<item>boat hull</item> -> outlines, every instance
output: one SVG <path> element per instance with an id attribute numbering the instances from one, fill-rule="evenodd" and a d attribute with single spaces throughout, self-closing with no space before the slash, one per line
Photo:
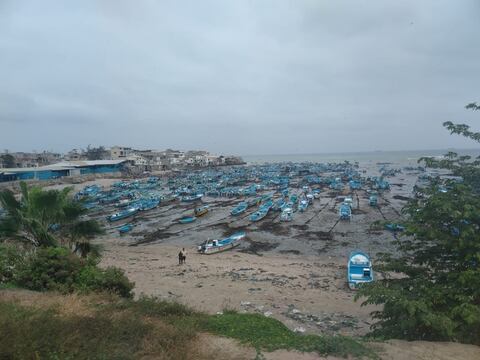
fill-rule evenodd
<path id="1" fill-rule="evenodd" d="M 201 254 L 208 255 L 210 255 L 218 253 L 232 249 L 239 246 L 240 244 L 240 242 L 236 241 L 238 242 L 234 243 L 219 247 L 210 249 L 204 252 L 201 252 Z"/>

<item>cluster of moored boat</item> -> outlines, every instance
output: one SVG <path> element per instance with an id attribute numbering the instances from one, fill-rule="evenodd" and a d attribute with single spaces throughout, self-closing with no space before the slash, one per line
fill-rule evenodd
<path id="1" fill-rule="evenodd" d="M 217 168 L 200 171 L 190 171 L 178 174 L 167 179 L 152 177 L 143 180 L 121 181 L 113 184 L 107 191 L 97 185 L 87 186 L 75 196 L 82 201 L 85 207 L 91 209 L 106 209 L 115 208 L 115 212 L 107 216 L 107 220 L 122 234 L 130 232 L 138 221 L 131 221 L 137 214 L 151 210 L 164 203 L 175 201 L 192 205 L 192 212 L 175 220 L 180 224 L 192 223 L 209 212 L 209 206 L 202 203 L 204 197 L 214 198 L 218 197 L 237 198 L 241 200 L 230 211 L 232 218 L 245 214 L 251 222 L 258 222 L 266 218 L 269 213 L 274 212 L 280 213 L 279 218 L 282 222 L 293 221 L 296 212 L 305 213 L 316 199 L 320 199 L 323 189 L 328 188 L 344 194 L 348 187 L 352 193 L 362 188 L 370 190 L 369 205 L 377 206 L 377 192 L 389 189 L 390 185 L 384 177 L 376 177 L 364 178 L 358 170 L 358 165 L 349 163 L 333 164 L 286 163 L 226 168 Z M 224 239 L 206 241 L 198 250 L 204 253 L 213 253 L 235 247 L 245 237 L 245 233 L 237 233 Z M 352 198 L 347 195 L 339 207 L 339 217 L 343 220 L 351 220 L 353 203 Z M 396 173 L 383 170 L 388 175 Z M 391 231 L 401 231 L 397 227 Z"/>
<path id="2" fill-rule="evenodd" d="M 166 202 L 178 201 L 192 206 L 191 213 L 174 220 L 180 224 L 189 224 L 210 212 L 209 206 L 201 202 L 203 198 L 235 198 L 241 200 L 229 211 L 232 217 L 244 216 L 252 222 L 258 222 L 266 218 L 269 213 L 280 213 L 279 219 L 286 222 L 294 220 L 294 214 L 306 212 L 316 199 L 320 199 L 323 189 L 333 189 L 337 194 L 354 193 L 361 189 L 367 190 L 369 206 L 378 207 L 379 194 L 391 187 L 386 177 L 395 175 L 399 171 L 389 169 L 385 166 L 381 169 L 382 177 L 363 177 L 358 170 L 358 165 L 345 162 L 340 164 L 287 163 L 212 169 L 180 173 L 167 179 L 151 178 L 140 180 L 116 182 L 108 191 L 97 185 L 88 186 L 76 195 L 86 208 L 115 208 L 115 212 L 108 215 L 107 219 L 122 234 L 131 231 L 134 227 L 134 221 L 127 222 L 139 213 L 151 210 Z M 353 289 L 357 288 L 361 283 L 373 281 L 372 263 L 368 255 L 360 251 L 354 251 L 349 258 L 347 268 L 347 278 L 349 286 Z M 201 254 L 212 254 L 231 249 L 239 245 L 247 235 L 242 230 L 224 238 L 204 241 L 197 249 Z M 343 196 L 338 211 L 340 220 L 350 220 L 352 216 L 353 202 L 352 196 Z M 396 232 L 405 230 L 402 225 L 393 223 L 385 224 L 385 229 Z"/>

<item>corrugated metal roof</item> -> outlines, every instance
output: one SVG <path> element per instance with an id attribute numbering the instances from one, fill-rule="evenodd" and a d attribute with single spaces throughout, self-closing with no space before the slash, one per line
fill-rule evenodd
<path id="1" fill-rule="evenodd" d="M 71 170 L 80 167 L 92 166 L 107 165 L 117 165 L 126 161 L 127 160 L 122 159 L 120 160 L 105 160 L 83 161 L 67 161 L 45 166 L 38 167 L 22 168 L 6 168 L 0 169 L 0 173 L 7 173 L 5 172 L 14 173 L 24 172 L 41 171 L 52 171 Z"/>
<path id="2" fill-rule="evenodd" d="M 53 165 L 62 166 L 79 167 L 88 166 L 109 165 L 117 165 L 126 161 L 126 159 L 119 159 L 117 160 L 100 160 L 70 161 L 66 161 L 55 164 Z"/>

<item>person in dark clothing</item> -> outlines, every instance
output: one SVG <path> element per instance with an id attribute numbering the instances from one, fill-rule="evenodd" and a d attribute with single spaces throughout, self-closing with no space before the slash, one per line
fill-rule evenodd
<path id="1" fill-rule="evenodd" d="M 178 253 L 179 265 L 183 264 L 183 261 L 184 255 L 182 250 Z"/>

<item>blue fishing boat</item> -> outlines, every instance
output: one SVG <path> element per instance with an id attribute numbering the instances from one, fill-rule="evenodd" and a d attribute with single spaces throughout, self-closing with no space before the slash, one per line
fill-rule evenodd
<path id="1" fill-rule="evenodd" d="M 267 211 L 267 212 L 271 209 L 273 205 L 273 201 L 272 200 L 268 200 L 266 201 L 260 205 L 260 210 L 263 211 Z"/>
<path id="2" fill-rule="evenodd" d="M 124 225 L 119 227 L 118 230 L 120 234 L 123 234 L 128 232 L 132 230 L 134 226 L 132 225 L 134 224 L 126 224 Z"/>
<path id="3" fill-rule="evenodd" d="M 268 210 L 263 209 L 259 209 L 259 210 L 250 215 L 250 221 L 255 222 L 262 220 L 268 214 Z"/>
<path id="4" fill-rule="evenodd" d="M 181 201 L 184 202 L 193 202 L 199 200 L 203 197 L 203 194 L 197 194 L 195 195 L 188 195 L 181 197 Z"/>
<path id="5" fill-rule="evenodd" d="M 247 203 L 248 207 L 252 207 L 257 205 L 261 203 L 262 199 L 261 197 L 255 197 L 257 198 L 250 199 Z"/>
<path id="6" fill-rule="evenodd" d="M 199 246 L 198 247 L 198 252 L 202 254 L 212 254 L 231 249 L 239 245 L 240 245 L 241 241 L 246 235 L 244 231 L 240 231 L 226 238 L 218 240 L 208 240 Z"/>
<path id="7" fill-rule="evenodd" d="M 121 220 L 132 216 L 138 213 L 139 209 L 136 207 L 130 207 L 125 210 L 111 215 L 107 218 L 107 219 L 112 222 Z"/>
<path id="8" fill-rule="evenodd" d="M 377 196 L 375 195 L 371 195 L 369 198 L 369 205 L 373 207 L 376 207 L 378 202 Z"/>
<path id="9" fill-rule="evenodd" d="M 347 204 L 352 210 L 353 206 L 353 201 L 352 197 L 348 196 L 346 198 L 345 196 L 344 202 L 343 200 L 344 204 Z"/>
<path id="10" fill-rule="evenodd" d="M 405 227 L 399 224 L 395 223 L 388 223 L 386 224 L 385 225 L 385 229 L 394 232 L 401 232 L 405 230 Z"/>
<path id="11" fill-rule="evenodd" d="M 348 204 L 344 203 L 341 204 L 339 211 L 339 215 L 341 220 L 350 220 L 351 218 L 351 208 Z"/>
<path id="12" fill-rule="evenodd" d="M 196 217 L 200 217 L 208 213 L 209 209 L 209 206 L 207 205 L 194 209 L 194 213 Z"/>
<path id="13" fill-rule="evenodd" d="M 123 208 L 129 206 L 131 204 L 131 200 L 129 199 L 121 199 L 121 201 L 120 199 L 116 205 L 115 203 L 115 207 L 119 208 Z"/>
<path id="14" fill-rule="evenodd" d="M 275 211 L 282 211 L 282 209 L 285 205 L 286 203 L 284 199 L 282 198 L 281 198 L 277 200 L 272 207 L 272 210 Z"/>
<path id="15" fill-rule="evenodd" d="M 236 216 L 241 214 L 245 212 L 248 207 L 248 204 L 245 202 L 241 202 L 231 211 L 231 215 Z"/>
<path id="16" fill-rule="evenodd" d="M 138 206 L 141 211 L 145 211 L 150 210 L 155 208 L 160 204 L 160 200 L 156 199 L 143 199 L 138 202 Z"/>
<path id="17" fill-rule="evenodd" d="M 184 216 L 177 221 L 182 224 L 186 224 L 194 222 L 196 219 L 196 217 L 188 216 Z"/>
<path id="18" fill-rule="evenodd" d="M 359 284 L 373 281 L 374 279 L 372 264 L 370 258 L 364 253 L 360 251 L 355 251 L 350 254 L 347 267 L 347 279 L 348 285 L 350 289 L 354 290 L 358 288 Z"/>
<path id="19" fill-rule="evenodd" d="M 302 199 L 299 203 L 298 206 L 298 210 L 301 212 L 303 212 L 307 210 L 309 203 L 306 199 Z"/>
<path id="20" fill-rule="evenodd" d="M 288 207 L 284 209 L 283 208 L 280 218 L 281 221 L 288 222 L 293 220 L 293 209 L 289 207 Z"/>

